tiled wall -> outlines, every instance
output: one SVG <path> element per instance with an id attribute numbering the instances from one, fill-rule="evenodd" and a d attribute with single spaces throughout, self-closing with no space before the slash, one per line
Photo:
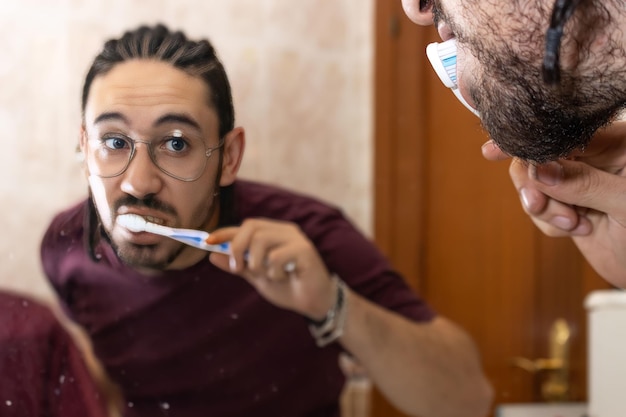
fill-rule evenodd
<path id="1" fill-rule="evenodd" d="M 247 128 L 248 145 L 241 176 L 265 180 L 312 193 L 343 207 L 348 215 L 367 233 L 371 232 L 372 136 L 373 0 L 1 0 L 0 5 L 0 170 L 0 286 L 29 292 L 37 296 L 48 297 L 50 292 L 41 274 L 38 253 L 39 240 L 47 223 L 55 212 L 85 196 L 86 184 L 74 155 L 79 125 L 79 96 L 83 75 L 103 41 L 141 23 L 163 22 L 194 37 L 208 37 L 215 45 L 231 78 L 237 114 L 237 123 Z"/>

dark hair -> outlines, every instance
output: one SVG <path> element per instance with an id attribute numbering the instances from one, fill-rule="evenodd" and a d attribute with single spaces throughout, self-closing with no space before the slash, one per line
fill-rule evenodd
<path id="1" fill-rule="evenodd" d="M 557 85 L 560 81 L 560 56 L 561 39 L 563 35 L 564 26 L 573 14 L 581 0 L 556 0 L 553 9 L 550 21 L 550 26 L 546 33 L 545 53 L 542 67 L 543 81 L 549 85 Z"/>
<path id="2" fill-rule="evenodd" d="M 203 78 L 210 90 L 209 104 L 215 107 L 218 115 L 219 125 L 219 134 L 221 138 L 234 127 L 234 110 L 230 85 L 225 70 L 214 49 L 210 42 L 205 39 L 197 41 L 189 40 L 183 32 L 179 31 L 173 32 L 161 23 L 151 27 L 142 25 L 137 29 L 125 32 L 121 38 L 108 40 L 101 51 L 94 60 L 86 76 L 82 92 L 82 108 L 83 116 L 93 80 L 98 76 L 105 74 L 117 64 L 126 61 L 136 59 L 148 59 L 166 62 L 191 75 Z"/>

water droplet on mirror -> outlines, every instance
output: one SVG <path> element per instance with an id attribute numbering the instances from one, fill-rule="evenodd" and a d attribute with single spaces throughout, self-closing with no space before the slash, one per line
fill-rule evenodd
<path id="1" fill-rule="evenodd" d="M 163 403 L 160 403 L 160 407 L 165 410 L 169 410 L 170 406 L 169 403 L 165 402 L 161 402 Z"/>
<path id="2" fill-rule="evenodd" d="M 12 406 L 12 402 L 11 400 L 7 400 L 5 403 L 8 407 Z"/>

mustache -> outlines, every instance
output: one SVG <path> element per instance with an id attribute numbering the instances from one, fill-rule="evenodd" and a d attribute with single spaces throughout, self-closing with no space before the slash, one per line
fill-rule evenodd
<path id="1" fill-rule="evenodd" d="M 124 206 L 129 207 L 150 209 L 174 216 L 177 216 L 177 210 L 172 206 L 153 196 L 149 196 L 145 198 L 141 199 L 135 197 L 130 195 L 125 196 L 116 201 L 115 206 L 116 213 L 120 207 Z"/>

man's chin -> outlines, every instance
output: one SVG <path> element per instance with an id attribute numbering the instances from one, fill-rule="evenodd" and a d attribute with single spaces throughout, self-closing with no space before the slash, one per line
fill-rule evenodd
<path id="1" fill-rule="evenodd" d="M 119 258 L 127 265 L 135 269 L 143 271 L 148 270 L 158 271 L 165 269 L 169 262 L 170 257 L 165 254 L 159 254 L 159 249 L 157 245 L 137 245 L 127 243 L 116 246 L 116 251 Z"/>

